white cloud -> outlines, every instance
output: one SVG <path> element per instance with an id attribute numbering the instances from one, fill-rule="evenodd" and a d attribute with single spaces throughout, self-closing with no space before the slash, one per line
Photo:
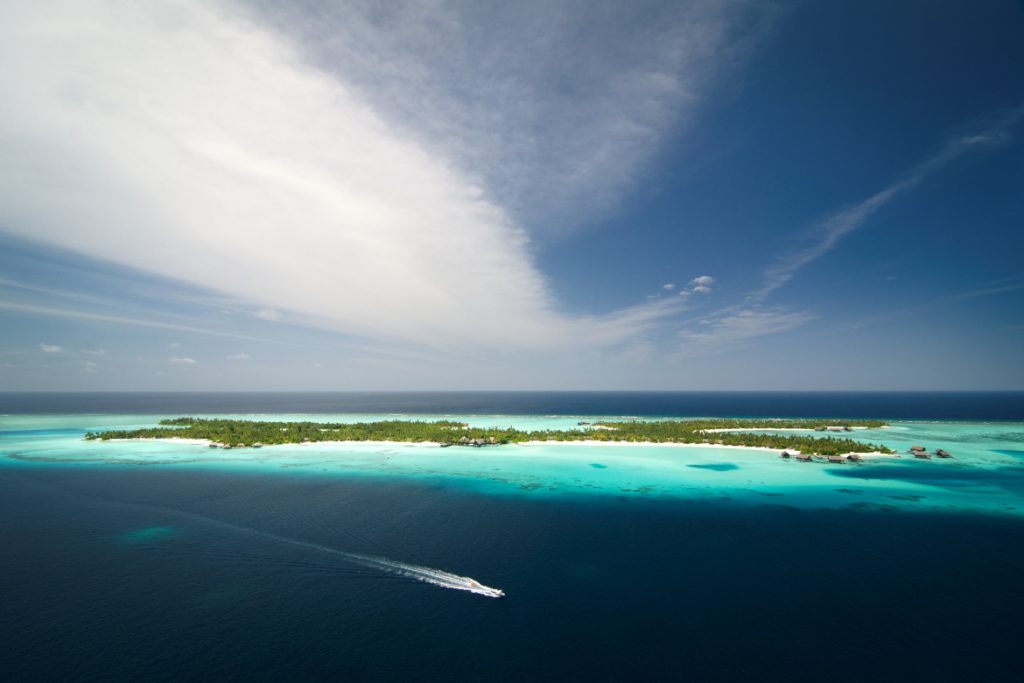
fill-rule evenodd
<path id="1" fill-rule="evenodd" d="M 662 286 L 663 289 L 669 291 L 674 290 L 676 286 L 674 283 L 667 283 L 663 285 Z"/>
<path id="2" fill-rule="evenodd" d="M 187 364 L 189 365 L 197 363 L 197 361 L 189 357 L 176 357 L 168 358 L 168 362 L 176 364 Z"/>
<path id="3" fill-rule="evenodd" d="M 354 49 L 332 74 L 309 65 L 281 36 L 240 17 L 231 3 L 173 2 L 122 3 L 43 0 L 30 4 L 5 3 L 0 10 L 0 194 L 6 229 L 89 255 L 147 270 L 235 297 L 261 311 L 283 312 L 289 320 L 373 338 L 430 344 L 439 347 L 537 348 L 623 341 L 679 308 L 644 305 L 600 316 L 572 317 L 560 311 L 535 266 L 519 218 L 530 205 L 552 217 L 591 198 L 618 196 L 664 134 L 693 111 L 700 88 L 719 71 L 712 58 L 729 49 L 732 22 L 743 3 L 691 3 L 665 24 L 641 19 L 636 35 L 611 25 L 610 35 L 587 38 L 574 11 L 558 10 L 536 17 L 540 52 L 493 27 L 494 50 L 468 26 L 452 30 L 480 44 L 453 68 L 472 68 L 465 83 L 452 73 L 406 71 L 422 54 L 357 53 L 365 41 L 398 51 L 403 40 L 431 35 L 411 18 L 393 34 L 360 34 L 360 21 L 340 35 Z M 570 60 L 555 80 L 529 71 L 557 57 Z M 427 71 L 448 65 L 452 41 L 439 40 Z M 434 7 L 415 16 L 443 24 L 454 17 Z M 488 83 L 495 86 L 463 101 L 454 95 Z M 582 40 L 590 52 L 576 54 L 566 36 Z M 630 41 L 606 44 L 605 37 L 622 34 Z"/>
<path id="4" fill-rule="evenodd" d="M 715 282 L 714 277 L 707 275 L 701 275 L 690 280 L 686 289 L 680 290 L 680 295 L 686 297 L 692 294 L 707 294 L 712 292 L 711 284 Z"/>
<path id="5" fill-rule="evenodd" d="M 172 342 L 167 345 L 168 350 L 169 349 L 175 349 L 180 348 L 181 344 L 178 342 Z"/>
<path id="6" fill-rule="evenodd" d="M 244 361 L 249 359 L 252 357 L 248 354 L 243 352 L 243 353 L 230 354 L 227 357 L 228 360 L 239 361 Z"/>
<path id="7" fill-rule="evenodd" d="M 93 374 L 98 372 L 98 366 L 96 362 L 90 361 L 86 361 L 83 368 L 83 372 Z"/>
<path id="8" fill-rule="evenodd" d="M 59 345 L 49 344 L 44 342 L 39 344 L 39 348 L 46 353 L 59 353 L 63 352 L 63 348 Z"/>
<path id="9" fill-rule="evenodd" d="M 80 353 L 93 356 L 101 356 L 106 354 L 104 349 L 93 346 L 83 346 L 79 350 Z"/>
<path id="10" fill-rule="evenodd" d="M 279 321 L 283 316 L 276 310 L 272 308 L 259 309 L 255 314 L 255 316 L 262 319 L 272 321 Z"/>

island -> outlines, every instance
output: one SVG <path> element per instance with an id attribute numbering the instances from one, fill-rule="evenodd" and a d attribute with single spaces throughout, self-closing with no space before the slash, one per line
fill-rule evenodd
<path id="1" fill-rule="evenodd" d="M 413 420 L 390 420 L 348 423 L 303 421 L 293 422 L 182 417 L 162 420 L 157 427 L 86 433 L 86 440 L 186 439 L 204 442 L 215 448 L 257 448 L 266 445 L 335 442 L 385 442 L 432 443 L 442 447 L 478 447 L 539 442 L 581 442 L 681 444 L 779 449 L 786 452 L 832 456 L 854 453 L 894 454 L 888 447 L 857 441 L 844 434 L 854 430 L 886 427 L 885 422 L 872 420 L 770 419 L 706 419 L 596 421 L 576 429 L 531 431 L 514 428 L 475 427 L 463 422 L 448 420 L 421 421 Z M 820 436 L 801 432 L 842 432 L 844 436 Z"/>

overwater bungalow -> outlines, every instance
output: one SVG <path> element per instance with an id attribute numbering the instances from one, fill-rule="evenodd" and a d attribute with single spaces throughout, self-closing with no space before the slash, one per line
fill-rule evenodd
<path id="1" fill-rule="evenodd" d="M 911 452 L 920 451 L 924 451 L 927 449 L 923 446 L 919 445 L 913 445 L 909 448 Z"/>
<path id="2" fill-rule="evenodd" d="M 850 453 L 846 455 L 847 461 L 852 462 L 859 462 L 863 460 L 860 455 L 856 453 Z"/>
<path id="3" fill-rule="evenodd" d="M 794 456 L 796 460 L 803 462 L 811 462 L 813 457 L 809 454 L 805 454 L 799 453 Z"/>
<path id="4" fill-rule="evenodd" d="M 951 453 L 943 449 L 936 449 L 935 455 L 940 458 L 951 458 L 953 457 Z"/>
<path id="5" fill-rule="evenodd" d="M 780 453 L 780 457 L 786 459 L 790 458 L 792 454 L 787 450 L 785 450 Z"/>
<path id="6" fill-rule="evenodd" d="M 931 455 L 927 451 L 921 450 L 919 451 L 913 451 L 914 457 L 920 459 L 930 459 Z"/>
<path id="7" fill-rule="evenodd" d="M 843 464 L 843 457 L 840 455 L 830 455 L 827 457 L 829 464 Z"/>
<path id="8" fill-rule="evenodd" d="M 252 445 L 252 448 L 260 448 L 264 445 L 262 443 L 258 442 L 257 442 Z"/>

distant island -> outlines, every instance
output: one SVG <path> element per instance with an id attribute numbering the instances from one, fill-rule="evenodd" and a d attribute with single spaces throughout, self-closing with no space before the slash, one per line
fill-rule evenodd
<path id="1" fill-rule="evenodd" d="M 183 417 L 159 421 L 159 427 L 119 431 L 90 432 L 84 437 L 88 440 L 187 439 L 208 442 L 211 447 L 225 448 L 260 447 L 267 445 L 336 442 L 386 442 L 435 443 L 442 447 L 458 446 L 477 447 L 536 442 L 610 442 L 685 444 L 767 448 L 827 456 L 835 456 L 851 453 L 894 453 L 886 446 L 860 442 L 845 436 L 775 433 L 779 431 L 805 431 L 849 433 L 854 430 L 885 427 L 885 422 L 873 420 L 773 419 L 705 419 L 645 421 L 641 420 L 581 422 L 578 429 L 529 431 L 512 428 L 473 427 L 465 423 L 447 420 L 427 421 L 404 420 L 346 423 L 260 421 Z"/>

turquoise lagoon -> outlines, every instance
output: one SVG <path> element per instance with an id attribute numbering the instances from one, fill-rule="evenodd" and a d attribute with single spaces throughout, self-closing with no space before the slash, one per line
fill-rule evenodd
<path id="1" fill-rule="evenodd" d="M 888 428 L 856 431 L 856 439 L 883 444 L 901 453 L 900 457 L 878 457 L 862 464 L 827 465 L 783 460 L 774 452 L 755 449 L 639 444 L 549 443 L 469 449 L 383 443 L 286 445 L 223 451 L 196 444 L 170 441 L 86 442 L 84 432 L 151 426 L 166 415 L 20 415 L 0 417 L 0 467 L 190 468 L 287 473 L 300 476 L 409 479 L 440 481 L 484 494 L 503 496 L 654 498 L 834 509 L 980 512 L 1016 516 L 1024 514 L 1024 424 L 1003 422 L 893 421 Z M 276 420 L 361 421 L 384 419 L 456 419 L 476 425 L 537 429 L 567 429 L 579 421 L 621 416 L 424 415 L 224 414 L 217 417 Z M 905 452 L 914 444 L 949 450 L 956 456 L 951 460 L 918 461 Z"/>

